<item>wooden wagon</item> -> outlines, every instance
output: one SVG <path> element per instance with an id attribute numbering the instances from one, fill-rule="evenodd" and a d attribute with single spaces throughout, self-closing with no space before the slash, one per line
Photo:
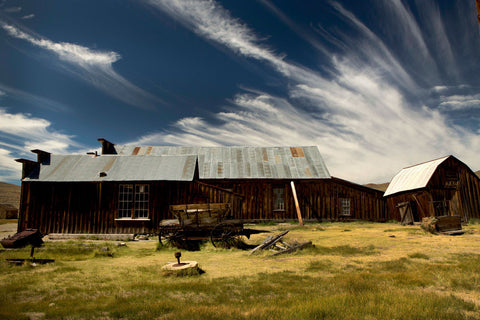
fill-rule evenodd
<path id="1" fill-rule="evenodd" d="M 171 213 L 177 219 L 161 220 L 159 227 L 159 241 L 162 245 L 169 243 L 180 248 L 190 248 L 193 241 L 210 240 L 214 247 L 237 247 L 241 242 L 241 236 L 245 235 L 249 238 L 249 233 L 243 227 L 243 222 L 240 220 L 231 219 L 231 205 L 228 203 L 207 203 L 205 204 L 192 204 L 170 205 L 169 209 Z"/>

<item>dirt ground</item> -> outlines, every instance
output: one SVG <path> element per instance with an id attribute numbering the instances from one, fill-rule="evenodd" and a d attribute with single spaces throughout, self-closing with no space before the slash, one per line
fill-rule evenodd
<path id="1" fill-rule="evenodd" d="M 15 234 L 17 230 L 17 223 L 8 223 L 6 224 L 1 224 L 0 227 L 0 239 L 2 239 L 4 238 Z"/>

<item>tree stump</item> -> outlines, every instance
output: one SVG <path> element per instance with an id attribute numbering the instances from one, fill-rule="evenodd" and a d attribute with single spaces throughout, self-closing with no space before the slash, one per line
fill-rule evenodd
<path id="1" fill-rule="evenodd" d="M 198 267 L 198 262 L 194 261 L 185 261 L 181 263 L 170 263 L 162 267 L 162 274 L 165 276 L 174 276 L 178 277 L 187 276 L 192 276 L 199 275 L 204 273 L 204 271 Z"/>

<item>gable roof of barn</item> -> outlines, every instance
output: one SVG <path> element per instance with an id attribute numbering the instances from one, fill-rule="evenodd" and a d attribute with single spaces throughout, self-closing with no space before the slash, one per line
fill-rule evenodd
<path id="1" fill-rule="evenodd" d="M 428 183 L 433 175 L 437 169 L 444 161 L 453 156 L 449 155 L 449 156 L 444 157 L 402 169 L 398 174 L 394 176 L 387 189 L 384 194 L 384 198 L 385 197 L 402 192 L 424 188 L 428 185 Z"/>
<path id="2" fill-rule="evenodd" d="M 82 155 L 50 155 L 49 160 L 41 162 L 37 168 L 28 174 L 22 181 L 68 182 L 86 182 L 109 181 L 192 181 L 194 177 L 197 159 L 196 155 L 170 156 L 156 156 L 148 157 L 126 156 L 104 155 L 100 156 Z"/>
<path id="3" fill-rule="evenodd" d="M 56 155 L 40 150 L 31 150 L 38 155 L 37 162 L 22 159 L 16 160 L 30 167 L 22 181 L 69 182 L 128 181 L 193 181 L 196 173 L 200 179 L 327 179 L 331 178 L 329 173 L 317 147 L 147 147 L 123 146 L 115 145 L 110 154 L 96 155 Z"/>
<path id="4" fill-rule="evenodd" d="M 199 175 L 200 179 L 327 179 L 331 177 L 317 146 L 289 147 L 238 147 L 234 146 L 226 147 L 190 147 L 168 146 L 149 146 L 141 147 L 130 145 L 114 145 L 113 152 L 120 156 L 173 156 L 194 155 L 198 156 Z"/>

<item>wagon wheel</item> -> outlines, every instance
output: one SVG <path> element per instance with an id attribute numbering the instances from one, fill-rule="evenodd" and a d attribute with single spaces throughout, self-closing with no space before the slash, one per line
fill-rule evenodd
<path id="1" fill-rule="evenodd" d="M 171 228 L 166 228 L 160 229 L 159 236 L 159 242 L 161 246 L 171 245 L 177 247 L 178 247 L 178 244 L 182 242 L 183 237 L 183 233 L 181 229 L 176 227 L 169 227 Z"/>
<path id="2" fill-rule="evenodd" d="M 211 232 L 210 237 L 211 242 L 214 247 L 219 247 L 226 248 L 237 247 L 241 242 L 238 227 L 230 223 L 220 223 L 215 226 Z"/>

